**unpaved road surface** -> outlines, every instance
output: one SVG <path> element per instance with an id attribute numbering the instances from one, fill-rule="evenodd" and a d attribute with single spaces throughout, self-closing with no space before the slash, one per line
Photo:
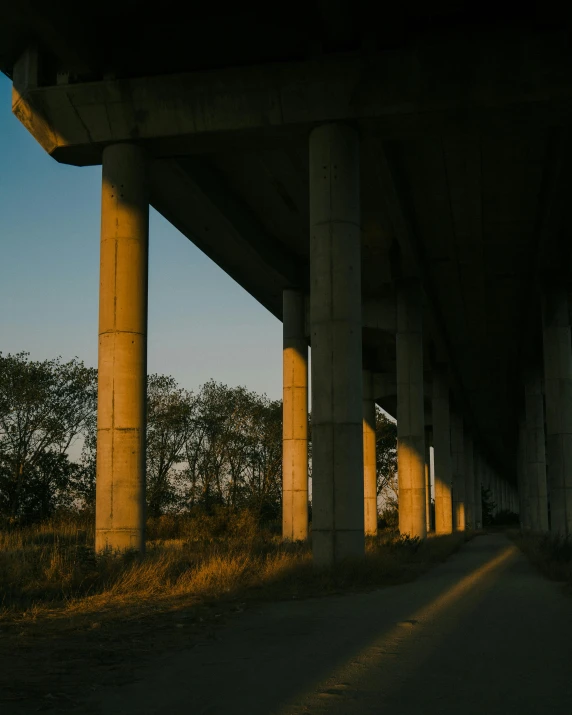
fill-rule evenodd
<path id="1" fill-rule="evenodd" d="M 31 640 L 26 649 L 18 649 L 2 664 L 5 686 L 0 691 L 0 715 L 25 715 L 40 711 L 78 715 L 356 715 L 371 713 L 394 715 L 572 715 L 572 599 L 563 593 L 562 586 L 544 580 L 504 535 L 486 535 L 474 539 L 446 561 L 412 582 L 361 593 L 277 603 L 249 604 L 247 610 L 226 620 L 224 613 L 194 625 L 191 617 L 175 613 L 154 628 L 145 620 L 102 635 L 79 634 L 54 645 L 53 653 Z M 85 640 L 85 648 L 78 650 L 77 637 Z"/>
<path id="2" fill-rule="evenodd" d="M 545 581 L 503 535 L 486 535 L 474 539 L 459 552 L 414 582 L 364 593 L 263 605 L 249 611 L 218 631 L 216 640 L 161 657 L 138 672 L 137 682 L 92 693 L 81 706 L 82 712 L 100 715 L 297 715 L 301 714 L 354 715 L 385 712 L 394 715 L 511 715 L 572 715 L 572 600 L 563 593 L 560 585 Z"/>

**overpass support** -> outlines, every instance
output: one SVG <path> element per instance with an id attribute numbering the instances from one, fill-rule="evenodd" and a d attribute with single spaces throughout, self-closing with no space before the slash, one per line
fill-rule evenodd
<path id="1" fill-rule="evenodd" d="M 528 450 L 527 446 L 528 430 L 528 415 L 524 415 L 519 420 L 517 467 L 518 486 L 520 511 L 520 525 L 522 530 L 529 530 L 532 528 L 531 523 L 530 500 L 530 483 L 531 473 L 528 463 Z"/>
<path id="2" fill-rule="evenodd" d="M 363 370 L 363 441 L 364 463 L 364 527 L 366 535 L 373 536 L 377 534 L 377 524 L 378 520 L 377 507 L 377 482 L 376 459 L 376 409 L 373 391 L 373 375 L 371 371 Z"/>
<path id="3" fill-rule="evenodd" d="M 466 528 L 471 529 L 475 529 L 475 486 L 474 463 L 474 444 L 471 436 L 465 429 L 464 434 L 464 454 L 465 476 L 465 514 Z"/>
<path id="4" fill-rule="evenodd" d="M 107 147 L 103 152 L 102 167 L 102 207 L 101 228 L 98 380 L 97 468 L 96 487 L 96 551 L 113 550 L 144 550 L 145 498 L 147 331 L 148 237 L 148 195 L 147 164 L 144 151 L 136 145 L 122 144 Z"/>
<path id="5" fill-rule="evenodd" d="M 433 382 L 433 401 L 432 406 L 434 453 L 435 490 L 435 530 L 437 534 L 447 534 L 452 533 L 453 527 L 451 433 L 451 424 L 449 400 L 449 390 L 443 375 L 436 372 Z"/>
<path id="6" fill-rule="evenodd" d="M 396 352 L 397 372 L 397 417 L 398 451 L 399 507 L 399 529 L 401 534 L 417 537 L 425 538 L 427 533 L 426 513 L 425 455 L 423 376 L 422 323 L 422 299 L 420 283 L 416 280 L 402 281 L 398 288 Z"/>
<path id="7" fill-rule="evenodd" d="M 474 455 L 474 466 L 475 488 L 475 529 L 482 529 L 482 490 L 481 492 L 483 478 L 482 474 L 483 470 L 483 461 L 479 451 L 475 450 Z"/>
<path id="8" fill-rule="evenodd" d="M 312 535 L 314 561 L 318 564 L 329 565 L 347 557 L 358 557 L 364 555 L 363 425 L 362 382 L 360 189 L 359 182 L 359 142 L 357 133 L 350 127 L 340 124 L 328 124 L 314 129 L 310 136 L 310 305 L 312 361 L 313 524 Z"/>
<path id="9" fill-rule="evenodd" d="M 453 495 L 453 524 L 456 531 L 466 531 L 465 508 L 465 480 L 464 476 L 465 472 L 464 457 L 464 427 L 462 418 L 455 410 L 451 414 L 451 437 L 452 459 Z"/>
<path id="10" fill-rule="evenodd" d="M 282 534 L 284 539 L 292 541 L 306 540 L 308 536 L 308 348 L 305 329 L 305 308 L 303 292 L 289 289 L 283 291 L 283 527 Z"/>
<path id="11" fill-rule="evenodd" d="M 426 525 L 427 534 L 431 531 L 433 527 L 432 523 L 431 506 L 431 454 L 432 432 L 431 427 L 426 427 L 425 430 L 425 503 Z"/>
<path id="12" fill-rule="evenodd" d="M 546 405 L 547 453 L 551 521 L 550 528 L 552 533 L 564 536 L 572 535 L 572 353 L 568 297 L 566 289 L 558 287 L 546 292 L 543 302 L 543 337 Z"/>

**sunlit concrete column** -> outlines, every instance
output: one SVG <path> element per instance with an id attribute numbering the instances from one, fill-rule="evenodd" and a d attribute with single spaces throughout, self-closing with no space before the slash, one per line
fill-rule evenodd
<path id="1" fill-rule="evenodd" d="M 294 541 L 307 539 L 308 533 L 308 348 L 305 330 L 305 311 L 304 294 L 300 291 L 287 289 L 283 291 L 283 527 L 282 534 L 284 539 Z"/>
<path id="2" fill-rule="evenodd" d="M 546 439 L 550 505 L 550 529 L 553 534 L 567 536 L 572 534 L 572 354 L 568 296 L 564 288 L 555 288 L 546 292 L 543 301 L 543 332 L 546 415 Z"/>
<path id="3" fill-rule="evenodd" d="M 480 453 L 476 449 L 474 452 L 474 471 L 475 489 L 474 493 L 475 507 L 475 529 L 482 529 L 482 523 L 483 519 L 482 514 L 482 459 Z"/>
<path id="4" fill-rule="evenodd" d="M 344 558 L 364 556 L 363 431 L 361 303 L 361 250 L 359 164 L 359 142 L 356 130 L 341 124 L 319 126 L 310 134 L 310 316 L 311 322 L 313 509 L 312 539 L 314 560 L 317 564 L 330 565 Z"/>
<path id="5" fill-rule="evenodd" d="M 147 338 L 148 230 L 148 192 L 147 165 L 144 152 L 140 147 L 128 144 L 108 146 L 103 152 L 102 169 L 103 178 L 101 228 L 99 329 L 96 505 L 96 550 L 144 550 Z"/>
<path id="6" fill-rule="evenodd" d="M 401 534 L 413 537 L 425 538 L 427 533 L 426 513 L 425 461 L 422 326 L 422 304 L 421 287 L 418 281 L 402 281 L 398 287 L 396 352 L 397 372 L 397 424 L 398 446 L 399 512 L 399 529 Z"/>
<path id="7" fill-rule="evenodd" d="M 433 380 L 433 400 L 432 405 L 435 487 L 435 530 L 437 534 L 445 534 L 452 533 L 453 527 L 452 496 L 452 468 L 451 445 L 451 425 L 449 401 L 449 389 L 442 374 L 436 373 Z"/>
<path id="8" fill-rule="evenodd" d="M 377 534 L 378 515 L 377 510 L 376 429 L 376 409 L 373 391 L 373 375 L 371 371 L 363 370 L 363 441 L 364 463 L 364 527 L 366 535 L 373 536 Z"/>
<path id="9" fill-rule="evenodd" d="M 475 489 L 474 466 L 474 444 L 471 436 L 465 429 L 464 436 L 464 452 L 465 474 L 465 513 L 466 525 L 468 529 L 475 529 Z"/>
<path id="10" fill-rule="evenodd" d="M 425 503 L 426 525 L 427 532 L 432 531 L 431 508 L 431 448 L 432 434 L 430 428 L 426 428 L 425 431 Z"/>
<path id="11" fill-rule="evenodd" d="M 453 523 L 455 531 L 465 531 L 466 527 L 465 510 L 465 479 L 464 450 L 464 427 L 462 417 L 455 411 L 451 411 L 451 435 L 453 490 Z"/>

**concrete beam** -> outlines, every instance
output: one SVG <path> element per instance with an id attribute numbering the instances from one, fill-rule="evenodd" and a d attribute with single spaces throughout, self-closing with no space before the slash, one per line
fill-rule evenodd
<path id="1" fill-rule="evenodd" d="M 100 163 L 102 147 L 110 143 L 138 140 L 147 142 L 153 156 L 170 156 L 199 150 L 196 138 L 220 134 L 269 133 L 282 128 L 304 127 L 306 131 L 314 124 L 348 120 L 377 121 L 379 131 L 386 135 L 443 130 L 444 125 L 458 125 L 460 115 L 464 123 L 498 122 L 504 111 L 505 121 L 531 113 L 537 123 L 545 107 L 552 111 L 545 121 L 554 121 L 555 107 L 568 119 L 572 89 L 568 80 L 572 65 L 572 58 L 567 46 L 553 47 L 551 53 L 540 57 L 533 38 L 515 33 L 515 37 L 466 38 L 462 45 L 455 43 L 454 54 L 444 51 L 440 43 L 422 43 L 377 54 L 324 56 L 314 60 L 105 81 L 55 87 L 14 86 L 13 112 L 48 152 L 64 163 L 83 164 Z M 513 53 L 506 48 L 514 42 Z"/>
<path id="2" fill-rule="evenodd" d="M 307 282 L 306 270 L 302 268 L 291 254 L 260 226 L 258 221 L 225 186 L 223 180 L 216 182 L 216 175 L 208 170 L 204 163 L 192 162 L 181 163 L 175 160 L 154 160 L 150 167 L 150 199 L 152 206 L 279 319 L 282 315 L 282 290 L 300 285 L 305 286 Z"/>

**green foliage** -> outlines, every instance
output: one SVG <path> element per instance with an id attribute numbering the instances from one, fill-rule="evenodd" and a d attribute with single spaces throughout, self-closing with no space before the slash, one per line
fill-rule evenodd
<path id="1" fill-rule="evenodd" d="M 81 437 L 94 419 L 96 402 L 96 371 L 86 367 L 76 359 L 64 363 L 60 358 L 42 361 L 30 361 L 27 353 L 4 355 L 0 354 L 0 515 L 18 520 L 32 520 L 49 517 L 57 507 L 67 505 L 73 497 L 70 485 L 78 475 L 78 468 L 68 460 L 68 451 L 74 442 Z"/>

